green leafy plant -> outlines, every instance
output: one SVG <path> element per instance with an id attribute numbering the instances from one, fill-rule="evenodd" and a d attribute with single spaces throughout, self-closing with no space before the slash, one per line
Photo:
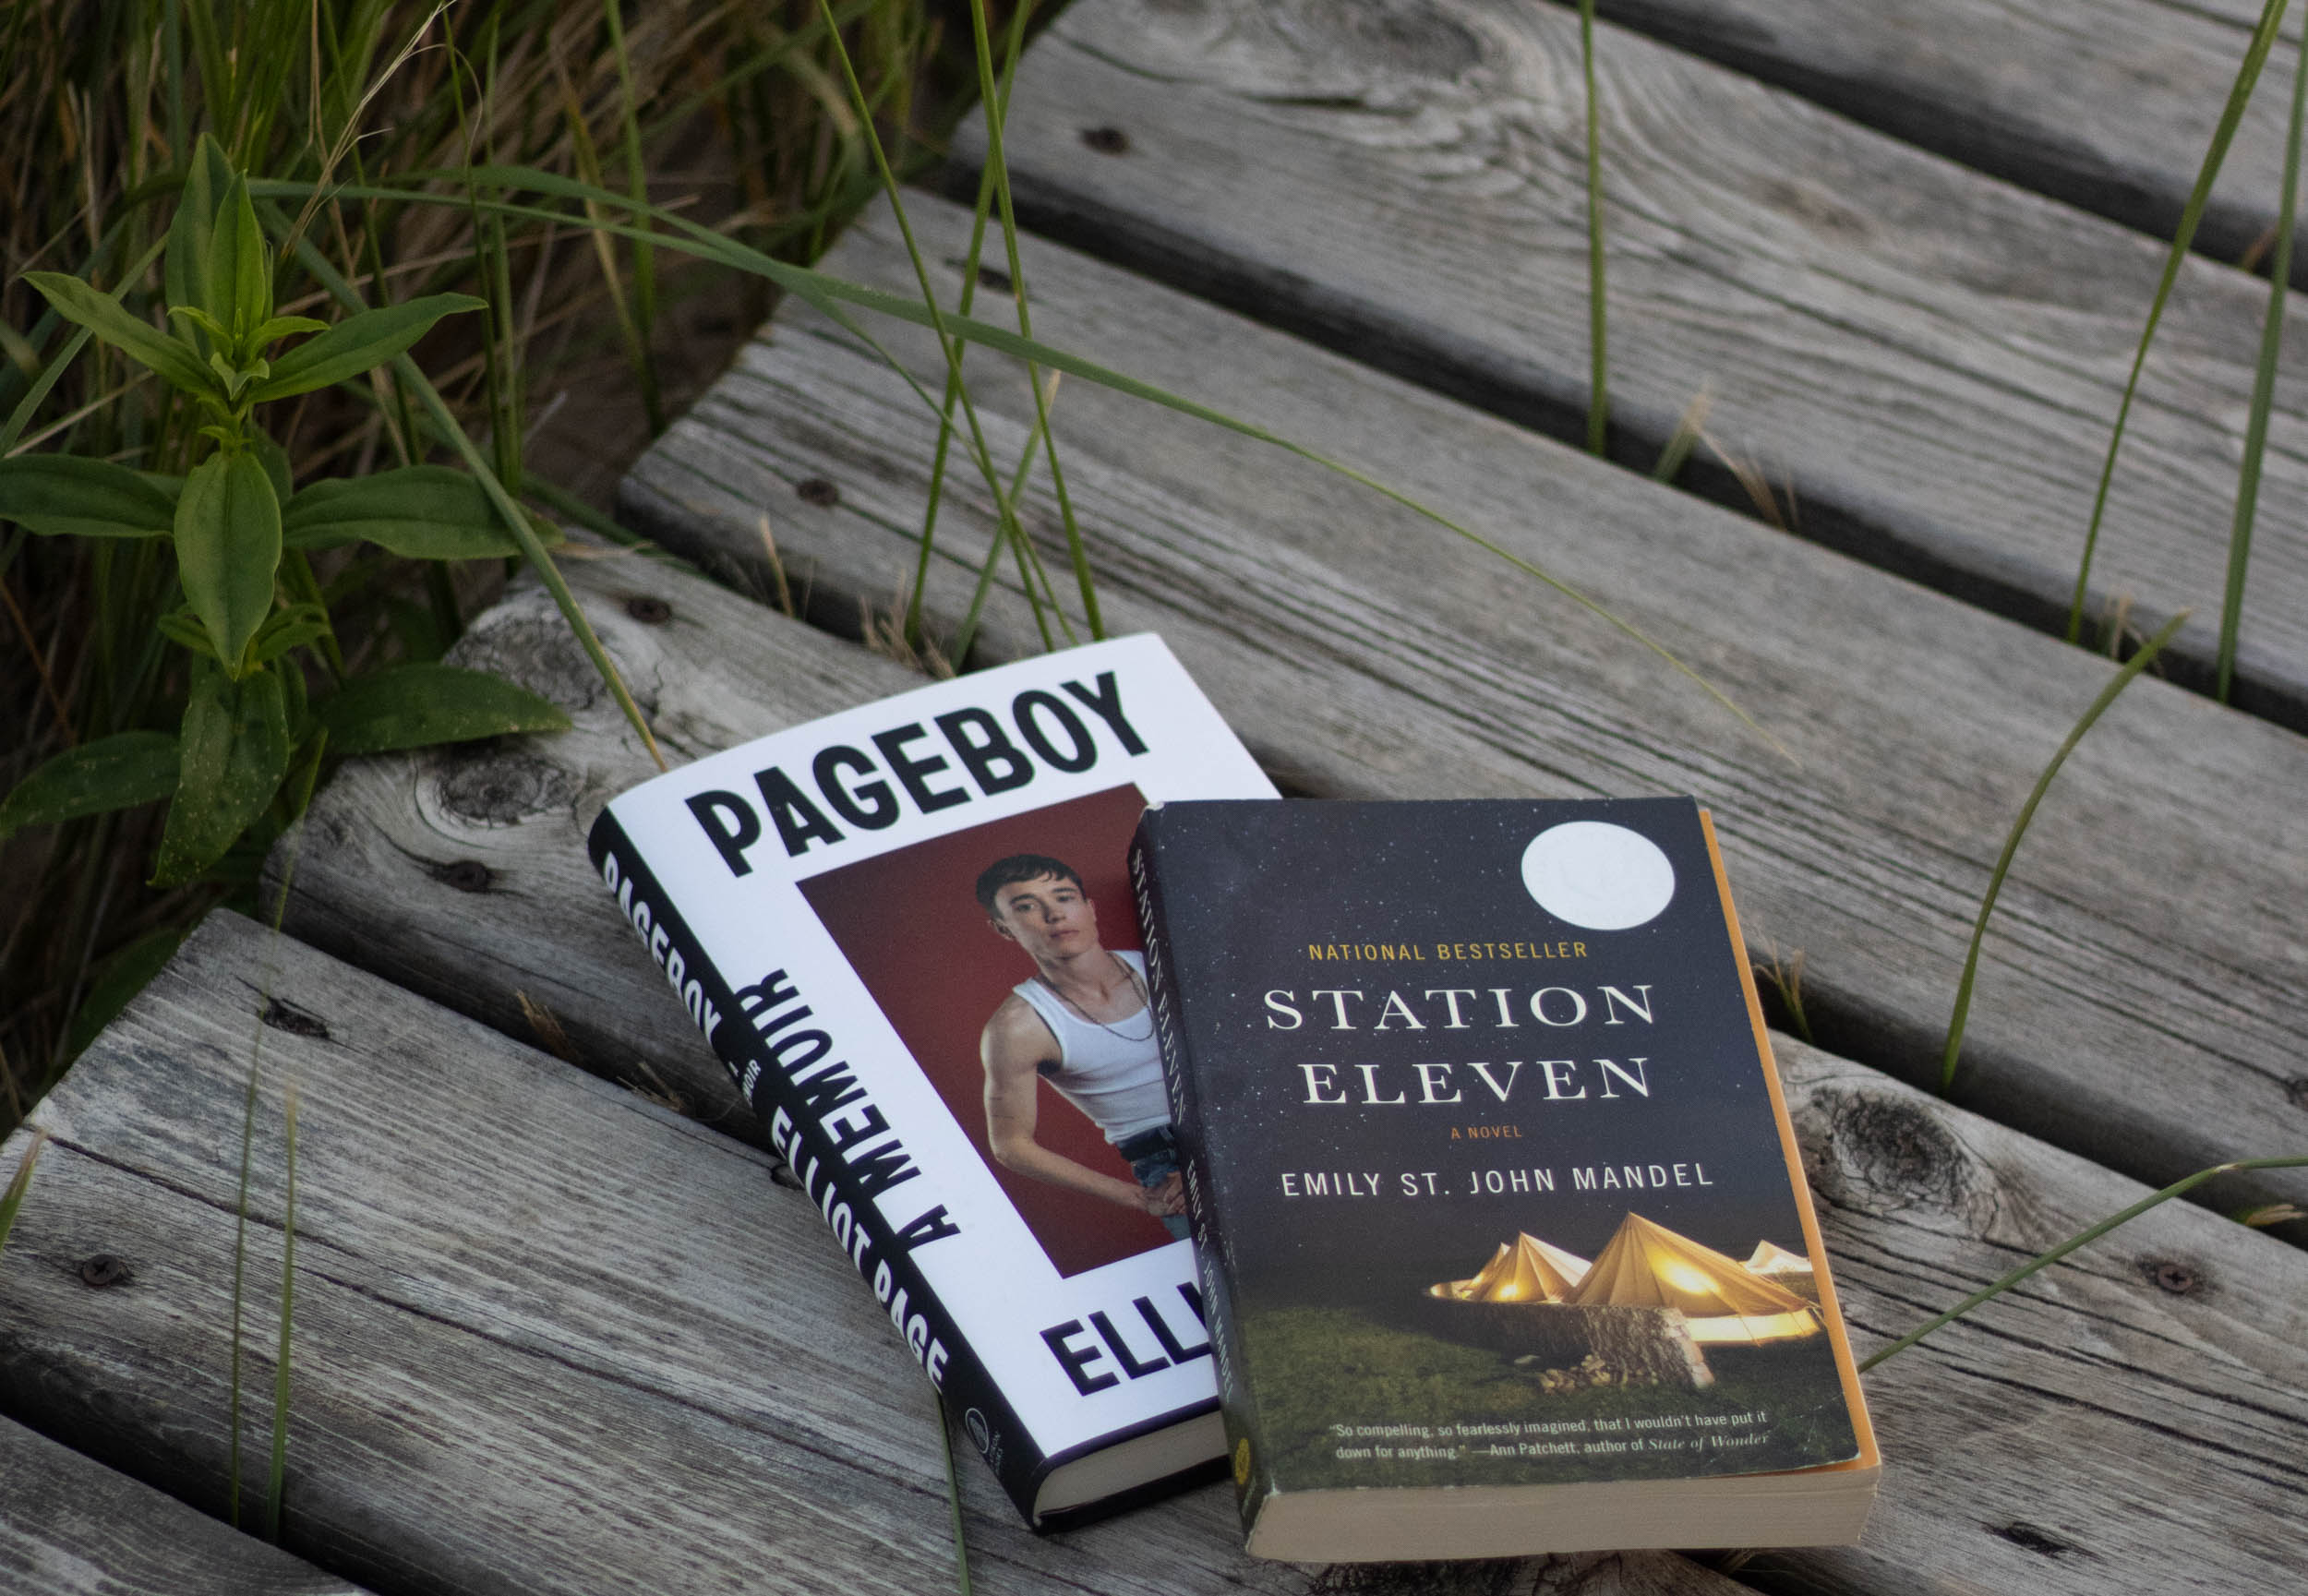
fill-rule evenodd
<path id="1" fill-rule="evenodd" d="M 239 844 L 263 846 L 301 810 L 323 758 L 567 726 L 567 716 L 543 698 L 485 674 L 425 662 L 351 675 L 309 553 L 362 542 L 405 558 L 432 560 L 517 557 L 541 532 L 523 539 L 482 484 L 450 469 L 418 464 L 295 489 L 285 451 L 257 420 L 258 406 L 347 382 L 393 363 L 445 317 L 485 306 L 471 295 L 441 293 L 355 313 L 333 324 L 275 310 L 275 261 L 244 179 L 213 139 L 201 139 L 164 242 L 165 330 L 153 326 L 83 279 L 52 271 L 25 274 L 57 315 L 166 384 L 190 410 L 198 459 L 182 476 L 150 473 L 97 458 L 40 453 L 0 460 L 0 515 L 40 535 L 164 542 L 183 603 L 159 617 L 158 631 L 186 655 L 176 729 L 132 728 L 72 747 L 27 775 L 0 804 L 0 840 L 18 830 L 168 798 L 170 807 L 151 870 L 152 884 L 172 887 L 208 877 Z"/>

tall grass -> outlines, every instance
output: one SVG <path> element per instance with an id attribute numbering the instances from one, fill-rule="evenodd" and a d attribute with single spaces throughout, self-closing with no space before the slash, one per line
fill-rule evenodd
<path id="1" fill-rule="evenodd" d="M 0 24 L 0 457 L 37 450 L 180 474 L 201 446 L 195 409 L 137 366 L 62 320 L 21 281 L 26 270 L 56 270 L 90 280 L 143 321 L 161 325 L 159 255 L 198 136 L 214 131 L 229 159 L 258 178 L 304 186 L 274 230 L 282 311 L 327 317 L 330 298 L 385 305 L 463 288 L 490 301 L 487 321 L 434 334 L 403 369 L 263 408 L 295 484 L 474 451 L 506 494 L 568 515 L 615 478 L 602 433 L 641 443 L 665 417 L 670 382 L 696 381 L 745 329 L 720 327 L 695 376 L 678 356 L 710 306 L 766 311 L 765 283 L 654 247 L 652 197 L 775 259 L 806 259 L 876 186 L 865 131 L 886 129 L 899 170 L 934 140 L 972 92 L 976 72 L 941 0 L 848 0 L 825 14 L 810 0 L 695 0 L 568 6 L 539 0 L 123 0 L 104 6 L 21 0 Z M 150 806 L 23 832 L 0 842 L 0 1126 L 11 1124 L 210 904 L 250 905 L 270 825 L 198 882 L 155 889 L 143 879 L 162 817 Z M 186 690 L 184 656 L 155 628 L 180 603 L 174 563 L 155 544 L 34 535 L 0 529 L 0 675 L 33 688 L 0 708 L 0 793 L 61 750 L 172 725 Z M 494 560 L 451 569 L 396 559 L 368 548 L 284 563 L 282 573 L 330 617 L 314 678 L 437 657 L 504 575 Z M 592 228 L 583 213 L 541 220 L 346 191 L 498 162 L 618 185 L 622 232 Z M 836 81 L 842 55 L 854 59 L 863 118 Z M 631 393 L 630 414 L 594 397 Z"/>

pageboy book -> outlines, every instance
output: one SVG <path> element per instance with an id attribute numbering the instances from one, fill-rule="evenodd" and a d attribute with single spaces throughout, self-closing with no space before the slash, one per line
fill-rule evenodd
<path id="1" fill-rule="evenodd" d="M 737 1080 L 842 1250 L 1030 1523 L 1046 1527 L 1098 1510 L 1212 1461 L 1223 1451 L 1201 1294 L 1184 1232 L 1183 1194 L 1124 865 L 1129 838 L 1145 804 L 1198 797 L 1270 797 L 1266 779 L 1158 638 L 1135 637 L 1029 660 L 865 706 L 714 755 L 632 789 L 607 806 L 589 841 L 605 888 Z"/>

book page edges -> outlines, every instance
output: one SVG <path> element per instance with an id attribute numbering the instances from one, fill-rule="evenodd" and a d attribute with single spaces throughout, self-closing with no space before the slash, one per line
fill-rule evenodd
<path id="1" fill-rule="evenodd" d="M 1821 1465 L 1817 1471 L 1875 1472 L 1881 1469 L 1880 1451 L 1861 1386 L 1807 1179 L 1802 1176 L 1803 1163 L 1786 1104 L 1737 910 L 1729 887 L 1710 810 L 1701 805 L 1698 812 L 1741 983 L 1807 1248 L 1812 1259 L 1837 1367 L 1859 1448 L 1857 1457 L 1839 1463 Z"/>

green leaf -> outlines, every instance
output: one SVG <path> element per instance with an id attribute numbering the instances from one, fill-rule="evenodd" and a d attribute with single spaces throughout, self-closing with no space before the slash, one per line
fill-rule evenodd
<path id="1" fill-rule="evenodd" d="M 22 779 L 0 803 L 0 841 L 29 826 L 49 824 L 148 803 L 167 796 L 176 786 L 178 760 L 177 739 L 162 731 L 133 731 L 108 737 L 67 750 L 49 760 Z"/>
<path id="2" fill-rule="evenodd" d="M 520 556 L 522 548 L 479 483 L 469 474 L 445 466 L 415 466 L 374 474 L 367 477 L 329 479 L 312 484 L 289 500 L 282 519 L 283 542 L 290 547 L 319 548 L 366 541 L 409 558 L 445 559 Z M 559 542 L 559 530 L 540 522 L 540 537 L 548 544 Z"/>
<path id="3" fill-rule="evenodd" d="M 284 354 L 273 364 L 271 376 L 256 390 L 257 400 L 269 401 L 300 394 L 360 375 L 404 352 L 445 316 L 485 307 L 487 302 L 470 295 L 446 293 L 355 314 Z"/>
<path id="4" fill-rule="evenodd" d="M 87 993 L 68 1026 L 64 1048 L 67 1059 L 77 1057 L 163 968 L 188 934 L 186 929 L 170 927 L 151 931 L 131 942 L 110 956 L 90 983 Z"/>
<path id="5" fill-rule="evenodd" d="M 284 507 L 290 502 L 293 492 L 293 463 L 285 449 L 268 434 L 258 432 L 249 441 L 248 446 L 258 458 L 273 487 L 278 504 Z"/>
<path id="6" fill-rule="evenodd" d="M 189 608 L 182 608 L 158 618 L 154 627 L 164 637 L 198 654 L 213 659 L 217 657 L 213 644 L 202 622 Z"/>
<path id="7" fill-rule="evenodd" d="M 312 642 L 331 630 L 327 613 L 319 604 L 299 604 L 273 614 L 257 633 L 253 647 L 253 663 L 265 666 L 288 650 Z M 292 726 L 297 716 L 290 715 Z"/>
<path id="8" fill-rule="evenodd" d="M 220 203 L 233 186 L 235 175 L 222 149 L 211 136 L 203 135 L 190 163 L 167 240 L 163 277 L 164 296 L 170 307 L 187 306 L 213 318 L 224 296 L 221 289 L 211 284 L 209 275 L 210 249 Z M 217 332 L 222 334 L 222 322 L 217 322 Z"/>
<path id="9" fill-rule="evenodd" d="M 180 318 L 195 327 L 221 344 L 229 339 L 229 330 L 206 310 L 197 306 L 189 305 L 171 305 L 166 313 L 173 318 Z M 212 360 L 219 357 L 213 353 L 209 356 Z"/>
<path id="10" fill-rule="evenodd" d="M 251 338 L 252 346 L 260 347 L 287 336 L 325 331 L 329 324 L 312 318 L 299 316 L 273 317 L 257 328 Z"/>
<path id="11" fill-rule="evenodd" d="M 211 660 L 196 658 L 182 732 L 178 782 L 164 829 L 151 884 L 166 887 L 194 880 L 214 865 L 250 825 L 262 815 L 287 772 L 291 750 L 282 678 L 270 670 L 259 670 L 236 682 Z"/>
<path id="12" fill-rule="evenodd" d="M 0 460 L 0 520 L 12 520 L 39 534 L 108 537 L 148 537 L 168 534 L 174 526 L 174 496 L 147 477 L 125 466 L 100 460 L 44 452 Z"/>
<path id="13" fill-rule="evenodd" d="M 229 329 L 234 346 L 245 348 L 254 331 L 273 315 L 270 255 L 257 221 L 245 179 L 235 176 L 218 207 L 209 244 L 206 275 L 210 290 L 222 297 L 209 307 L 215 320 Z"/>
<path id="14" fill-rule="evenodd" d="M 331 756 L 346 756 L 472 740 L 499 735 L 567 729 L 571 723 L 564 711 L 534 692 L 490 674 L 438 664 L 407 665 L 351 682 L 318 709 L 318 718 L 328 732 Z"/>
<path id="15" fill-rule="evenodd" d="M 218 392 L 218 385 L 190 344 L 162 332 L 126 310 L 118 303 L 78 278 L 55 272 L 27 272 L 23 278 L 39 291 L 60 315 L 160 374 L 173 385 L 188 393 L 203 394 Z"/>
<path id="16" fill-rule="evenodd" d="M 191 472 L 176 508 L 174 527 L 180 575 L 187 600 L 223 661 L 235 664 L 271 608 L 282 545 L 280 506 L 265 469 L 253 454 L 215 455 Z"/>

